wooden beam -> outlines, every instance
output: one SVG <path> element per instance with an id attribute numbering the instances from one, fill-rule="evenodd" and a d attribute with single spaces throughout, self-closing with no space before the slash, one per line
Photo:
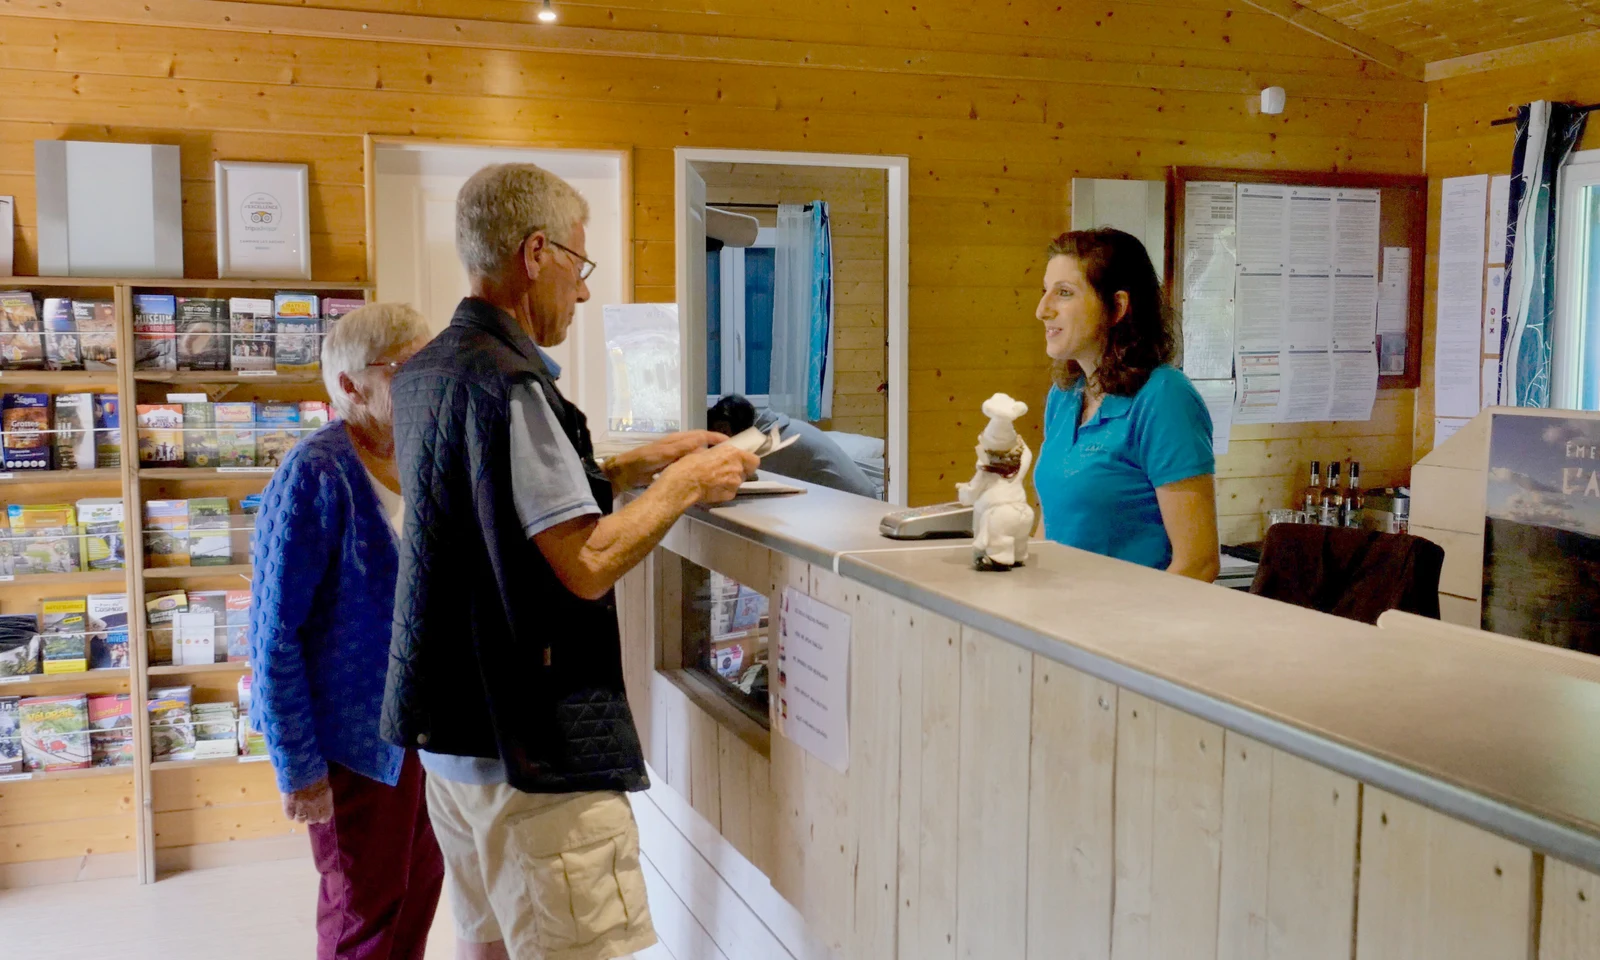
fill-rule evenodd
<path id="1" fill-rule="evenodd" d="M 1333 19 L 1292 0 L 1244 0 L 1249 6 L 1274 15 L 1293 25 L 1368 59 L 1388 67 L 1405 77 L 1415 80 L 1424 80 L 1424 65 L 1398 49 L 1357 31 Z"/>
<path id="2" fill-rule="evenodd" d="M 1426 66 L 1424 79 L 1429 82 L 1446 80 L 1468 74 L 1537 64 L 1554 58 L 1578 54 L 1600 52 L 1600 30 L 1591 30 L 1582 33 L 1548 39 L 1490 51 L 1430 62 Z"/>
<path id="3" fill-rule="evenodd" d="M 0 15 L 62 21 L 193 28 L 208 30 L 543 53 L 575 54 L 888 73 L 1234 93 L 1251 93 L 1270 83 L 1284 86 L 1291 96 L 1421 103 L 1422 86 L 1385 78 L 1335 79 L 1321 76 L 1214 67 L 1139 65 L 1113 71 L 1096 61 L 870 46 L 589 28 L 554 24 L 524 24 L 220 0 L 0 0 Z"/>

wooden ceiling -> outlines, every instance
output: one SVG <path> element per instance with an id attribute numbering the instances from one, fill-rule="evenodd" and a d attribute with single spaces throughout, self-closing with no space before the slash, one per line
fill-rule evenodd
<path id="1" fill-rule="evenodd" d="M 1298 0 L 1299 5 L 1424 63 L 1509 48 L 1600 29 L 1600 0 Z"/>

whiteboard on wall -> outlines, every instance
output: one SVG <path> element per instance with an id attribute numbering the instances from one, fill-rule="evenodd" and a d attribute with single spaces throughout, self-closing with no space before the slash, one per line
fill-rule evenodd
<path id="1" fill-rule="evenodd" d="M 1075 178 L 1072 185 L 1071 230 L 1082 230 L 1100 227 L 1112 227 L 1134 235 L 1144 244 L 1157 271 L 1161 271 L 1165 252 L 1166 181 Z"/>

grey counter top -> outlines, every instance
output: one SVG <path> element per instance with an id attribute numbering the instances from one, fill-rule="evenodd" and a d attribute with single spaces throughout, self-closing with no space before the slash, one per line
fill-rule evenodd
<path id="1" fill-rule="evenodd" d="M 804 488 L 805 494 L 743 497 L 717 507 L 695 508 L 690 515 L 711 525 L 811 563 L 835 569 L 837 558 L 846 553 L 906 547 L 910 544 L 887 539 L 878 532 L 881 517 L 900 508 L 887 503 L 764 472 L 760 477 Z"/>
<path id="2" fill-rule="evenodd" d="M 815 488 L 803 496 L 746 502 L 696 513 L 698 519 L 839 573 L 1057 661 L 1600 873 L 1600 684 L 1573 673 L 1567 656 L 1529 643 L 1469 643 L 1353 622 L 1048 543 L 1035 544 L 1028 566 L 1002 574 L 973 571 L 968 544 L 896 543 L 876 534 L 878 520 L 889 505 Z"/>

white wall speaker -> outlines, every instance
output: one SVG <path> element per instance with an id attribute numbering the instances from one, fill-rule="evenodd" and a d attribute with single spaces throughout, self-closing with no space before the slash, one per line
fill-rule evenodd
<path id="1" fill-rule="evenodd" d="M 1262 89 L 1261 94 L 1261 113 L 1269 115 L 1278 115 L 1283 113 L 1286 102 L 1286 93 L 1283 87 L 1272 86 Z"/>

